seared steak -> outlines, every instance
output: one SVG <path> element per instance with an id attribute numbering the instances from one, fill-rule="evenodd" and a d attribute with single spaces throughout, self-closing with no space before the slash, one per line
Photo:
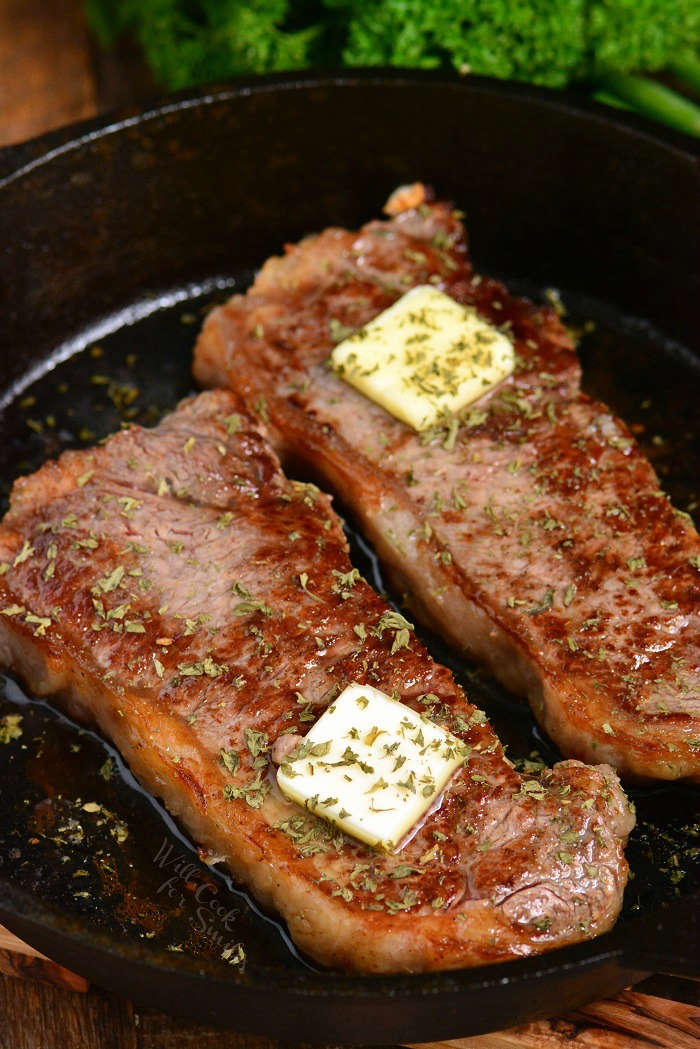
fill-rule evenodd
<path id="1" fill-rule="evenodd" d="M 114 741 L 144 785 L 165 800 L 209 857 L 220 856 L 260 900 L 283 915 L 297 944 L 321 963 L 366 971 L 430 970 L 476 964 L 523 955 L 596 935 L 614 923 L 628 872 L 622 848 L 633 820 L 613 770 L 565 761 L 538 778 L 520 776 L 508 762 L 483 713 L 471 706 L 446 669 L 435 664 L 396 614 L 351 568 L 341 527 L 325 494 L 284 477 L 258 423 L 240 412 L 232 395 L 221 390 L 186 402 L 152 431 L 131 427 L 94 450 L 70 452 L 16 483 L 0 537 L 0 661 L 17 672 L 35 694 L 52 697 L 78 718 L 94 721 Z M 272 767 L 307 730 L 339 691 L 352 681 L 376 686 L 456 732 L 472 750 L 439 805 L 400 852 L 388 856 L 351 840 L 280 795 Z"/>
<path id="2" fill-rule="evenodd" d="M 554 311 L 511 296 L 501 283 L 473 274 L 460 217 L 446 203 L 427 203 L 415 190 L 405 211 L 400 197 L 393 201 L 394 218 L 371 222 L 357 233 L 335 228 L 305 240 L 265 264 L 251 289 L 210 314 L 197 344 L 194 371 L 203 385 L 229 385 L 266 416 L 281 456 L 304 461 L 350 508 L 419 618 L 484 664 L 511 690 L 527 696 L 538 720 L 567 756 L 610 763 L 627 776 L 667 779 L 700 778 L 700 540 L 690 520 L 670 505 L 653 470 L 622 422 L 605 406 L 580 392 L 580 366 L 570 338 Z M 518 358 L 514 375 L 441 429 L 419 435 L 337 377 L 326 363 L 333 343 L 368 322 L 414 285 L 430 283 L 512 333 Z"/>

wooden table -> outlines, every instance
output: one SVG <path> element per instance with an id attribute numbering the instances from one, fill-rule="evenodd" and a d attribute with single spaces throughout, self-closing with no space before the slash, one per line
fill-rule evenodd
<path id="1" fill-rule="evenodd" d="M 104 56 L 92 45 L 83 19 L 81 0 L 0 0 L 0 147 L 145 96 L 154 91 L 148 75 L 132 50 L 122 48 L 115 56 Z M 282 1049 L 282 1044 L 194 1025 L 153 1012 L 137 1013 L 132 1003 L 88 986 L 86 981 L 50 962 L 0 928 L 0 975 L 0 1008 L 0 1049 L 208 1049 Z M 686 981 L 673 983 L 658 980 L 567 1016 L 458 1042 L 442 1043 L 458 1049 L 628 1049 L 700 1049 L 700 1010 L 696 986 Z"/>

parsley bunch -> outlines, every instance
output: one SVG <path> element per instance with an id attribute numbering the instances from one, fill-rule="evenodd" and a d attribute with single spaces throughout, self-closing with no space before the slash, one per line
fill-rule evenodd
<path id="1" fill-rule="evenodd" d="M 89 19 L 100 41 L 107 45 L 127 30 L 137 38 L 158 82 L 173 89 L 237 75 L 317 66 L 390 65 L 427 68 L 451 66 L 461 71 L 558 87 L 574 82 L 588 82 L 601 100 L 633 108 L 687 132 L 700 135 L 700 105 L 657 82 L 635 74 L 666 69 L 692 93 L 700 93 L 700 0 L 439 0 L 214 0 L 85 0 Z"/>

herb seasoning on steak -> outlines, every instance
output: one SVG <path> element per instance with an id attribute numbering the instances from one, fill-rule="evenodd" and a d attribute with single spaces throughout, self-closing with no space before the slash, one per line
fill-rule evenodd
<path id="1" fill-rule="evenodd" d="M 17 483 L 0 534 L 0 659 L 37 695 L 50 697 L 77 718 L 95 723 L 116 744 L 145 787 L 162 798 L 208 856 L 222 857 L 233 873 L 285 920 L 298 947 L 329 966 L 376 972 L 445 969 L 522 956 L 597 935 L 613 925 L 628 873 L 622 847 L 634 820 L 613 770 L 566 761 L 536 777 L 515 772 L 482 712 L 471 706 L 446 669 L 434 663 L 402 619 L 352 570 L 339 520 L 316 487 L 286 480 L 259 424 L 246 415 L 233 395 L 221 390 L 186 401 L 152 431 L 131 426 L 95 449 L 68 452 Z M 457 734 L 469 755 L 432 811 L 401 850 L 390 855 L 360 844 L 282 797 L 273 772 L 340 690 L 352 681 L 374 685 Z"/>

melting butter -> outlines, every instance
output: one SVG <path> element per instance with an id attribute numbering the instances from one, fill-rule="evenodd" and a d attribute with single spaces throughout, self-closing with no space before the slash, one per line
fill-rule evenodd
<path id="1" fill-rule="evenodd" d="M 278 786 L 287 797 L 365 843 L 392 851 L 428 810 L 468 754 L 468 750 L 458 738 L 402 703 L 373 687 L 352 683 L 338 696 L 314 725 L 299 746 L 281 764 L 277 774 Z"/>
<path id="2" fill-rule="evenodd" d="M 419 431 L 449 419 L 467 405 L 480 398 L 514 371 L 515 357 L 513 343 L 503 332 L 480 317 L 474 308 L 461 305 L 433 286 L 423 285 L 411 290 L 364 327 L 338 343 L 331 354 L 331 366 L 342 378 L 400 420 Z"/>

